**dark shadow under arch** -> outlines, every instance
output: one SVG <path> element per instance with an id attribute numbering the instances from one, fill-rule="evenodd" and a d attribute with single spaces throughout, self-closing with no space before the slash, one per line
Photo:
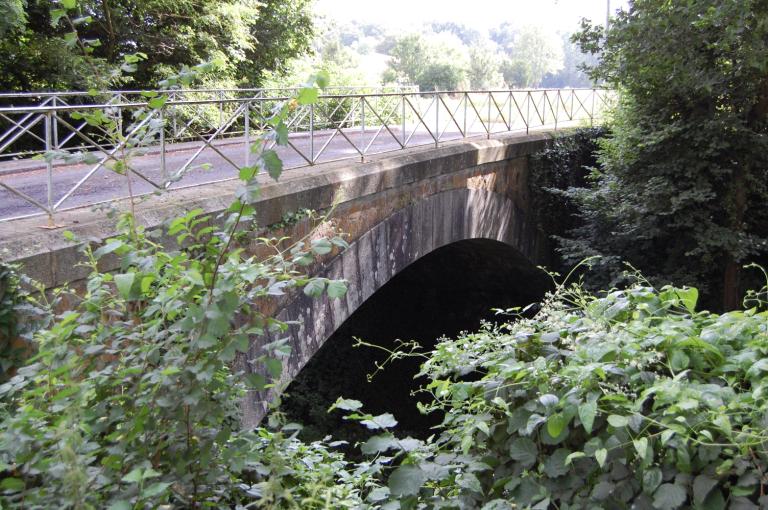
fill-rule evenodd
<path id="1" fill-rule="evenodd" d="M 397 339 L 417 340 L 428 352 L 441 336 L 453 337 L 462 331 L 478 329 L 481 320 L 497 320 L 491 309 L 526 305 L 538 301 L 548 287 L 549 278 L 509 244 L 489 239 L 470 239 L 455 242 L 439 248 L 415 261 L 397 274 L 357 308 L 324 344 L 294 379 L 287 391 L 282 408 L 294 419 L 305 424 L 307 439 L 313 439 L 332 434 L 346 438 L 362 438 L 359 426 L 347 424 L 336 415 L 327 415 L 326 410 L 339 395 L 364 401 L 366 411 L 375 414 L 391 411 L 398 420 L 401 433 L 425 437 L 440 418 L 436 416 L 423 416 L 416 411 L 416 400 L 410 395 L 423 381 L 413 381 L 420 359 L 401 360 L 390 366 L 369 383 L 365 377 L 387 356 L 383 352 L 369 348 L 352 348 L 353 336 L 392 349 Z"/>

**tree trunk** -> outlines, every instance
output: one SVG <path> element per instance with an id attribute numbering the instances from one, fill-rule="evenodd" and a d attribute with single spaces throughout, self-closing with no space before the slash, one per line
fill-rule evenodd
<path id="1" fill-rule="evenodd" d="M 743 225 L 747 204 L 747 197 L 746 180 L 750 167 L 739 166 L 734 173 L 731 185 L 730 197 L 733 208 L 731 212 L 730 227 L 732 231 L 737 233 L 743 231 Z M 725 311 L 737 309 L 741 306 L 740 284 L 741 280 L 741 262 L 734 258 L 733 253 L 729 253 L 726 257 L 723 284 L 723 307 Z M 747 114 L 746 122 L 748 127 L 755 131 L 763 130 L 765 121 L 768 116 L 768 77 L 766 77 L 761 84 L 756 102 Z"/>

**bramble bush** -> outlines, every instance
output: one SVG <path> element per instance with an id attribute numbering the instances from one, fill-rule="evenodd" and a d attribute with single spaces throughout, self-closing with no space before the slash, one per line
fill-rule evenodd
<path id="1" fill-rule="evenodd" d="M 397 452 L 401 460 L 388 479 L 388 497 L 398 502 L 384 508 L 546 508 L 755 509 L 768 505 L 766 493 L 768 462 L 768 360 L 767 288 L 748 294 L 747 309 L 720 315 L 696 309 L 697 289 L 667 287 L 657 290 L 642 282 L 597 298 L 578 285 L 558 287 L 534 317 L 496 325 L 487 324 L 479 331 L 440 342 L 420 370 L 431 381 L 426 387 L 434 401 L 424 411 L 442 410 L 446 416 L 435 439 L 424 443 L 401 444 L 392 434 L 378 435 L 362 445 L 363 451 Z"/>
<path id="2" fill-rule="evenodd" d="M 345 281 L 308 277 L 302 271 L 319 256 L 347 245 L 340 237 L 301 241 L 284 250 L 275 239 L 261 239 L 275 254 L 262 260 L 249 255 L 241 244 L 250 237 L 241 227 L 252 222 L 259 186 L 256 175 L 264 171 L 277 180 L 283 166 L 268 141 L 285 144 L 286 127 L 283 121 L 290 109 L 315 98 L 317 89 L 306 87 L 294 101 L 282 104 L 267 122 L 274 128 L 253 146 L 256 164 L 240 169 L 242 185 L 229 209 L 218 219 L 194 210 L 170 222 L 165 233 L 178 242 L 177 248 L 160 245 L 158 232 L 149 232 L 135 222 L 132 213 L 123 214 L 117 222 L 117 234 L 98 247 L 83 243 L 84 263 L 90 270 L 83 296 L 69 295 L 74 304 L 61 313 L 49 307 L 52 323 L 33 335 L 35 355 L 0 389 L 0 488 L 4 505 L 31 508 L 100 508 L 215 507 L 228 508 L 258 501 L 274 505 L 312 507 L 304 499 L 335 500 L 346 497 L 330 475 L 340 456 L 313 445 L 297 445 L 293 429 L 242 430 L 239 403 L 248 390 L 267 390 L 280 375 L 282 359 L 291 352 L 284 339 L 263 346 L 261 354 L 250 360 L 243 356 L 266 331 L 285 331 L 287 325 L 262 314 L 260 303 L 300 289 L 313 296 L 324 293 L 335 299 L 346 293 Z M 298 469 L 298 455 L 314 458 L 328 469 Z M 100 271 L 99 260 L 106 256 L 119 258 L 119 269 L 113 272 Z M 294 471 L 272 471 L 282 462 Z M 325 86 L 325 77 L 317 76 L 318 85 Z M 288 484 L 293 475 L 301 483 Z"/>

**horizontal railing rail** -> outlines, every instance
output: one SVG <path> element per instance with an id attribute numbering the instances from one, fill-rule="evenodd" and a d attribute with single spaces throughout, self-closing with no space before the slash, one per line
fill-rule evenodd
<path id="1" fill-rule="evenodd" d="M 236 177 L 238 168 L 252 163 L 250 146 L 256 135 L 272 128 L 265 120 L 275 107 L 296 95 L 293 89 L 272 96 L 263 89 L 214 90 L 173 91 L 160 108 L 149 108 L 148 99 L 136 90 L 138 100 L 130 100 L 122 93 L 112 95 L 109 103 L 71 104 L 52 94 L 36 105 L 0 106 L 0 221 L 45 214 L 51 226 L 55 225 L 57 213 L 72 208 L 104 203 L 122 197 L 214 182 Z M 419 92 L 411 89 L 388 90 L 328 89 L 311 105 L 294 104 L 288 122 L 287 146 L 277 148 L 288 169 L 353 157 L 364 160 L 368 155 L 454 140 L 536 129 L 592 125 L 600 119 L 612 100 L 611 92 L 601 89 L 552 89 Z M 111 131 L 86 118 L 95 113 L 111 120 Z M 135 180 L 129 191 L 123 187 L 126 178 Z"/>

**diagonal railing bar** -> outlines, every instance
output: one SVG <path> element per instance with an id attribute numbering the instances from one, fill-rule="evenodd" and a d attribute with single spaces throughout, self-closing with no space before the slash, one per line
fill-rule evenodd
<path id="1" fill-rule="evenodd" d="M 558 91 L 558 95 L 559 101 L 562 106 L 564 110 L 568 120 L 571 121 L 573 120 L 572 107 L 571 105 L 571 109 L 569 113 L 569 108 L 567 104 L 566 105 L 565 100 L 560 92 L 561 91 Z M 572 94 L 571 97 L 572 99 Z"/>
<path id="2" fill-rule="evenodd" d="M 513 102 L 516 108 L 521 120 L 523 121 L 523 124 L 527 129 L 529 120 L 523 112 L 517 98 L 514 94 L 510 94 Z M 528 99 L 527 93 L 522 101 L 524 105 Z"/>
<path id="3" fill-rule="evenodd" d="M 4 114 L 0 114 L 1 117 L 5 119 L 16 127 L 21 128 L 23 124 L 36 115 L 35 112 L 29 112 L 21 118 L 18 122 L 12 119 Z M 1 134 L 0 135 L 0 141 L 4 140 L 4 139 L 13 134 L 14 130 L 15 129 L 11 128 L 9 130 Z M 46 106 L 53 100 L 49 98 L 44 101 L 40 106 Z M 44 140 L 33 133 L 29 133 L 35 136 L 39 140 L 44 143 Z M 41 117 L 38 115 L 36 122 L 38 122 Z"/>
<path id="4" fill-rule="evenodd" d="M 172 183 L 177 181 L 187 172 L 189 167 L 205 149 L 208 146 L 221 155 L 221 152 L 211 144 L 213 140 L 230 125 L 234 122 L 237 117 L 245 110 L 245 104 L 241 104 L 225 123 L 224 123 L 207 139 L 198 134 L 203 143 L 195 152 L 179 169 L 174 175 L 171 180 L 167 181 L 163 186 L 163 188 L 168 189 Z M 236 168 L 239 167 L 226 157 L 224 158 Z"/>
<path id="5" fill-rule="evenodd" d="M 6 189 L 13 194 L 17 195 L 24 200 L 34 205 L 50 215 L 54 212 L 43 204 L 27 194 L 23 192 L 0 181 L 0 186 Z"/>
<path id="6" fill-rule="evenodd" d="M 532 95 L 533 94 L 529 93 L 529 106 L 533 106 L 536 115 L 539 119 L 541 125 L 544 125 L 545 123 L 544 117 L 545 111 L 540 111 L 538 103 L 534 100 Z M 528 123 L 530 124 L 530 119 Z"/>
<path id="7" fill-rule="evenodd" d="M 584 111 L 585 114 L 589 116 L 589 112 L 586 107 L 577 93 L 574 93 L 572 97 L 575 98 L 575 101 L 578 102 L 578 107 L 575 112 L 573 112 L 574 117 L 580 111 Z"/>
<path id="8" fill-rule="evenodd" d="M 106 156 L 90 170 L 67 192 L 54 204 L 52 209 L 55 211 L 101 168 L 105 167 L 105 163 L 110 159 L 118 163 L 124 164 L 127 172 L 129 171 L 138 177 L 144 180 L 160 191 L 162 187 L 135 169 L 126 162 L 115 157 L 116 153 L 126 147 L 130 137 L 144 127 L 150 120 L 154 114 L 154 111 L 140 122 L 111 150 L 107 151 L 83 134 L 78 132 L 78 135 L 97 146 Z M 64 125 L 70 125 L 66 121 L 59 119 Z"/>
<path id="9" fill-rule="evenodd" d="M 239 170 L 240 166 L 235 163 L 227 156 L 219 150 L 219 148 L 214 145 L 213 142 L 215 138 L 215 134 L 211 135 L 207 140 L 203 135 L 196 131 L 192 130 L 192 131 L 203 143 L 203 151 L 206 146 L 210 148 L 221 156 L 225 160 L 233 166 L 234 168 Z M 226 125 L 221 128 L 226 130 Z"/>
<path id="10" fill-rule="evenodd" d="M 342 125 L 348 118 L 351 115 L 356 111 L 356 106 L 348 112 L 343 121 L 339 123 L 339 127 L 334 127 L 334 132 L 318 152 L 317 157 L 315 160 L 316 161 L 329 145 L 331 140 L 338 134 L 342 136 L 355 150 L 362 157 L 364 157 L 364 153 L 347 135 L 343 130 Z M 356 104 L 362 104 L 362 99 L 359 98 Z"/>
<path id="11" fill-rule="evenodd" d="M 64 148 L 64 146 L 80 132 L 89 125 L 87 121 L 83 121 L 68 135 L 62 140 L 58 140 L 56 144 L 56 148 Z M 92 129 L 96 129 L 102 132 L 106 137 L 110 136 L 109 133 L 100 126 L 91 126 Z M 60 106 L 72 106 L 65 101 L 57 98 L 56 101 L 62 105 Z M 108 100 L 105 106 L 112 105 L 117 96 L 115 96 Z"/>
<path id="12" fill-rule="evenodd" d="M 487 135 L 490 132 L 489 127 L 483 119 L 481 114 L 476 107 L 475 103 L 472 99 L 468 97 L 469 103 L 476 115 L 477 121 L 478 119 Z M 484 108 L 486 104 L 486 100 L 482 104 L 481 109 L 485 109 Z"/>
<path id="13" fill-rule="evenodd" d="M 330 136 L 317 152 L 314 156 L 313 161 L 313 165 L 315 161 L 316 162 L 325 151 L 337 134 L 341 133 L 344 137 L 342 130 L 344 124 L 348 121 L 349 117 L 353 115 L 356 109 L 355 107 L 352 107 L 346 114 L 343 119 L 341 119 L 333 129 L 333 131 Z M 353 145 L 353 147 L 357 148 L 352 142 L 347 139 L 348 142 Z M 334 110 L 334 114 L 338 108 L 338 107 Z"/>
<path id="14" fill-rule="evenodd" d="M 40 141 L 44 144 L 45 140 L 33 132 L 29 131 L 31 129 L 42 120 L 46 117 L 42 115 L 38 115 L 32 122 L 18 131 L 13 137 L 0 147 L 0 153 L 4 152 L 6 148 L 10 146 L 22 136 L 26 133 L 28 133 L 35 138 Z"/>
<path id="15" fill-rule="evenodd" d="M 445 135 L 448 128 L 452 123 L 456 126 L 460 133 L 462 137 L 466 137 L 461 125 L 460 126 L 456 118 L 459 109 L 461 108 L 463 99 L 457 102 L 456 106 L 452 111 L 446 103 L 444 98 L 441 97 L 440 100 L 448 113 L 449 117 L 449 121 L 444 124 L 444 128 L 441 135 Z"/>
<path id="16" fill-rule="evenodd" d="M 556 114 L 552 105 L 552 103 L 548 93 L 548 91 L 544 91 L 543 95 L 544 99 L 544 105 L 543 110 L 545 114 L 545 118 L 546 116 L 546 109 L 547 105 L 549 106 L 549 110 L 552 114 L 554 119 L 556 120 L 557 118 Z M 542 125 L 546 124 L 542 121 Z"/>
<path id="17" fill-rule="evenodd" d="M 13 125 L 8 130 L 0 135 L 0 141 L 1 141 L 8 137 L 13 135 L 19 130 L 28 131 L 28 129 L 43 117 L 38 114 L 35 119 L 32 119 L 36 114 L 30 113 L 23 118 L 17 121 L 4 114 L 0 114 L 0 118 L 4 119 Z M 29 133 L 42 142 L 45 142 L 42 138 L 31 132 Z M 29 120 L 32 124 L 27 126 L 23 125 Z"/>
<path id="18" fill-rule="evenodd" d="M 497 101 L 493 94 L 493 92 L 489 92 L 489 99 L 495 107 L 505 127 L 509 130 L 509 124 L 505 118 L 504 114 L 499 106 Z M 489 126 L 494 125 L 489 117 Z M 503 105 L 506 106 L 506 100 Z"/>
<path id="19" fill-rule="evenodd" d="M 512 114 L 511 101 L 512 94 L 510 92 L 504 95 L 504 100 L 499 108 L 497 101 L 497 109 L 498 109 L 505 127 L 505 131 L 511 131 L 513 122 Z M 507 111 L 508 115 L 505 117 L 502 111 Z"/>
<path id="20" fill-rule="evenodd" d="M 371 111 L 382 124 L 375 133 L 368 144 L 362 152 L 367 153 L 370 148 L 379 136 L 383 129 L 386 129 L 394 140 L 403 148 L 402 144 L 396 135 L 392 131 L 387 124 L 394 114 L 397 109 L 399 105 L 394 103 L 394 107 L 390 112 L 388 116 L 387 114 L 386 120 L 381 117 L 374 107 L 369 105 Z M 364 97 L 362 102 L 366 103 L 367 101 Z"/>
<path id="21" fill-rule="evenodd" d="M 414 129 L 404 142 L 404 146 L 407 146 L 409 142 L 418 129 L 419 124 L 423 125 L 426 130 L 435 142 L 439 141 L 438 140 L 435 135 L 430 129 L 428 125 L 426 124 L 420 111 L 416 109 L 408 97 L 404 97 L 406 102 L 416 116 L 418 121 L 415 126 Z M 425 115 L 429 112 L 430 108 L 429 106 L 423 115 Z"/>

